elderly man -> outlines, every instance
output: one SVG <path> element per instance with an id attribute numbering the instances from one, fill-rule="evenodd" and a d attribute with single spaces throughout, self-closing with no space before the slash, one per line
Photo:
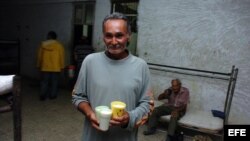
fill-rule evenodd
<path id="1" fill-rule="evenodd" d="M 145 135 L 150 135 L 155 133 L 159 117 L 165 115 L 171 115 L 170 124 L 169 122 L 168 130 L 168 134 L 167 138 L 173 138 L 176 128 L 177 120 L 185 114 L 188 102 L 189 102 L 189 90 L 181 85 L 181 81 L 178 79 L 173 79 L 171 82 L 171 87 L 167 89 L 161 94 L 159 95 L 158 100 L 168 99 L 168 102 L 156 108 L 155 109 L 149 119 L 148 124 L 148 129 L 142 133 Z"/>

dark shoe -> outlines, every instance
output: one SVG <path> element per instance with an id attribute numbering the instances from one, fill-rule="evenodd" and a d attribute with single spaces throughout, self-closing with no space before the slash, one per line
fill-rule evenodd
<path id="1" fill-rule="evenodd" d="M 165 141 L 171 141 L 171 139 L 169 135 L 168 134 Z"/>
<path id="2" fill-rule="evenodd" d="M 175 136 L 167 135 L 167 137 L 165 141 L 178 141 L 178 137 L 174 135 Z"/>
<path id="3" fill-rule="evenodd" d="M 184 134 L 185 133 L 181 132 L 177 135 L 178 141 L 184 141 Z"/>
<path id="4" fill-rule="evenodd" d="M 150 129 L 152 130 L 147 130 L 142 133 L 145 135 L 151 135 L 155 133 L 157 131 L 154 129 Z"/>
<path id="5" fill-rule="evenodd" d="M 167 135 L 167 137 L 165 141 L 174 141 L 173 138 L 173 136 Z"/>

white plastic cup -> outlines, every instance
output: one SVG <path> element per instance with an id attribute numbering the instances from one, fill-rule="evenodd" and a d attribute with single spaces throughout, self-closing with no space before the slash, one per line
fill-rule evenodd
<path id="1" fill-rule="evenodd" d="M 110 109 L 102 109 L 100 112 L 99 127 L 101 130 L 106 131 L 109 129 L 109 123 L 111 118 L 112 112 L 112 110 Z"/>
<path id="2" fill-rule="evenodd" d="M 109 109 L 109 107 L 107 106 L 98 106 L 95 108 L 95 112 L 97 120 L 99 121 L 100 118 L 100 114 L 101 110 L 105 109 Z"/>

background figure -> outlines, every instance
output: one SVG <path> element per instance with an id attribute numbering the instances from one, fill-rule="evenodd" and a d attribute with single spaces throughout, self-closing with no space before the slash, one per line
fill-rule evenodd
<path id="1" fill-rule="evenodd" d="M 130 26 L 127 17 L 119 13 L 113 13 L 105 18 L 103 22 L 103 39 L 107 49 L 103 52 L 94 53 L 87 56 L 84 60 L 81 67 L 75 87 L 74 86 L 72 101 L 79 111 L 85 114 L 86 117 L 84 123 L 83 141 L 137 141 L 138 126 L 144 124 L 147 120 L 148 116 L 152 109 L 153 105 L 153 97 L 150 84 L 150 74 L 149 69 L 145 61 L 131 54 L 126 47 L 130 34 Z M 110 119 L 110 126 L 108 131 L 103 131 L 99 128 L 99 124 L 94 111 L 95 107 L 102 105 L 105 106 L 110 106 L 111 101 L 121 101 L 126 103 L 126 110 L 122 116 Z"/>
<path id="2" fill-rule="evenodd" d="M 189 101 L 189 90 L 181 85 L 181 81 L 178 79 L 173 79 L 171 82 L 171 87 L 170 87 L 163 92 L 163 93 L 159 95 L 158 100 L 167 99 L 168 99 L 168 102 L 156 108 L 155 109 L 149 119 L 148 124 L 148 129 L 142 133 L 145 135 L 150 135 L 155 133 L 156 131 L 158 120 L 161 117 L 159 116 L 167 115 L 171 115 L 170 121 L 168 126 L 167 137 L 168 141 L 174 138 L 176 128 L 178 119 L 184 115 L 186 111 L 187 105 Z"/>
<path id="3" fill-rule="evenodd" d="M 89 44 L 88 38 L 84 36 L 80 38 L 77 44 L 74 49 L 74 58 L 76 62 L 76 73 L 75 77 L 77 78 L 82 62 L 85 58 L 88 55 L 94 52 L 94 50 L 92 46 L 90 45 Z"/>
<path id="4" fill-rule="evenodd" d="M 37 67 L 40 69 L 41 73 L 41 87 L 40 100 L 45 100 L 48 96 L 50 99 L 54 99 L 57 97 L 58 93 L 58 86 L 60 75 L 61 70 L 64 69 L 64 48 L 62 44 L 58 41 L 55 39 L 57 39 L 57 35 L 54 31 L 50 31 L 47 35 L 47 40 L 42 42 L 39 48 L 38 55 Z"/>

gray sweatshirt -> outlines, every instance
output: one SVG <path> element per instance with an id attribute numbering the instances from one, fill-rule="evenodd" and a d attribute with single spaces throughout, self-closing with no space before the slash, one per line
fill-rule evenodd
<path id="1" fill-rule="evenodd" d="M 80 102 L 88 102 L 91 106 L 94 111 L 95 106 L 105 105 L 110 107 L 110 103 L 113 101 L 122 101 L 126 103 L 126 111 L 128 111 L 130 119 L 127 129 L 115 126 L 117 127 L 111 126 L 107 132 L 99 131 L 92 127 L 90 121 L 87 119 L 85 120 L 83 132 L 83 141 L 137 141 L 137 130 L 136 125 L 140 123 L 140 121 L 148 115 L 150 111 L 150 104 L 149 104 L 152 92 L 151 93 L 150 78 L 150 73 L 147 65 L 145 61 L 131 54 L 127 57 L 123 59 L 119 60 L 113 60 L 107 57 L 104 52 L 91 54 L 86 57 L 81 67 L 77 81 L 73 91 L 73 95 L 72 102 L 77 108 Z"/>

